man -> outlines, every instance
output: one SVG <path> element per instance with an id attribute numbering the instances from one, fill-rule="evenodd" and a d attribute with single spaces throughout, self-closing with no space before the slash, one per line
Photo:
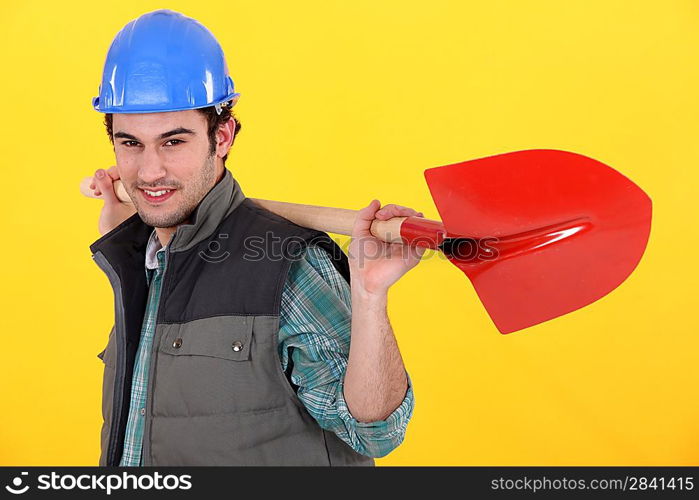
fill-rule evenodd
<path id="1" fill-rule="evenodd" d="M 419 262 L 424 250 L 383 243 L 368 231 L 373 220 L 418 214 L 413 209 L 373 201 L 358 214 L 347 257 L 326 233 L 301 227 L 260 207 L 248 200 L 224 163 L 241 125 L 230 110 L 238 100 L 222 49 L 211 33 L 197 21 L 167 9 L 145 14 L 125 26 L 116 36 L 107 55 L 99 94 L 92 105 L 103 114 L 116 157 L 116 166 L 95 172 L 92 188 L 105 200 L 98 225 L 103 236 L 90 246 L 95 261 L 106 273 L 114 290 L 116 318 L 104 352 L 103 413 L 100 465 L 369 465 L 401 444 L 414 406 L 412 389 L 386 313 L 387 289 Z M 280 249 L 257 255 L 250 251 L 252 242 L 282 241 Z M 134 205 L 122 203 L 116 198 L 113 183 L 120 178 Z"/>

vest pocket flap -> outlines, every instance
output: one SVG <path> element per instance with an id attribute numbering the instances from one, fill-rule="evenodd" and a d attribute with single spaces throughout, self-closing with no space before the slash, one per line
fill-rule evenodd
<path id="1" fill-rule="evenodd" d="M 191 321 L 181 324 L 171 324 L 157 325 L 164 330 L 160 346 L 160 351 L 175 355 L 192 355 L 207 356 L 237 361 L 245 361 L 250 359 L 250 346 L 252 338 L 252 318 L 245 316 L 218 316 Z"/>
<path id="2" fill-rule="evenodd" d="M 114 364 L 113 356 L 114 344 L 114 338 L 115 326 L 113 326 L 110 331 L 108 337 L 108 341 L 106 347 L 96 356 L 100 359 L 108 366 L 113 366 Z"/>

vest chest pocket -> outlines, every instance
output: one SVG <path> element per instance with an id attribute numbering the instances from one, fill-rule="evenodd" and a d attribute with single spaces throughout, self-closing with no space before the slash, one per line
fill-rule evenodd
<path id="1" fill-rule="evenodd" d="M 284 406 L 286 398 L 269 381 L 274 380 L 270 362 L 273 358 L 269 346 L 257 344 L 253 328 L 253 318 L 245 316 L 221 316 L 201 319 L 179 324 L 157 324 L 161 336 L 158 346 L 158 354 L 154 369 L 153 392 L 153 415 L 174 416 L 211 415 L 216 414 L 266 411 Z"/>
<path id="2" fill-rule="evenodd" d="M 205 356 L 235 361 L 245 361 L 250 359 L 252 334 L 252 318 L 221 316 L 198 320 L 176 325 L 164 325 L 165 331 L 161 341 L 160 351 L 177 356 Z"/>

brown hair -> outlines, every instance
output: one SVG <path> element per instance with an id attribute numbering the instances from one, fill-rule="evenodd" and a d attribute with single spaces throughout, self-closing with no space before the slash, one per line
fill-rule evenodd
<path id="1" fill-rule="evenodd" d="M 224 103 L 221 108 L 221 115 L 217 114 L 216 110 L 214 106 L 195 109 L 206 117 L 208 126 L 207 132 L 210 146 L 209 152 L 212 156 L 215 153 L 217 140 L 216 135 L 219 126 L 231 119 L 235 121 L 235 126 L 233 134 L 233 144 L 237 135 L 242 127 L 239 120 L 233 115 L 231 103 Z M 110 140 L 113 145 L 113 126 L 112 122 L 113 118 L 111 113 L 106 113 L 104 120 L 105 127 Z M 224 166 L 227 159 L 228 153 L 223 158 Z"/>

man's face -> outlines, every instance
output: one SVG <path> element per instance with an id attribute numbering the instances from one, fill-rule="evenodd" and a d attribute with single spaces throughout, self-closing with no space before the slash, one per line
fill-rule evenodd
<path id="1" fill-rule="evenodd" d="M 146 224 L 160 228 L 170 228 L 186 222 L 189 216 L 203 198 L 214 185 L 223 169 L 222 162 L 216 162 L 216 155 L 209 155 L 209 143 L 207 135 L 207 122 L 205 116 L 196 110 L 171 112 L 134 114 L 113 114 L 114 146 L 118 171 L 124 186 L 141 218 Z"/>

